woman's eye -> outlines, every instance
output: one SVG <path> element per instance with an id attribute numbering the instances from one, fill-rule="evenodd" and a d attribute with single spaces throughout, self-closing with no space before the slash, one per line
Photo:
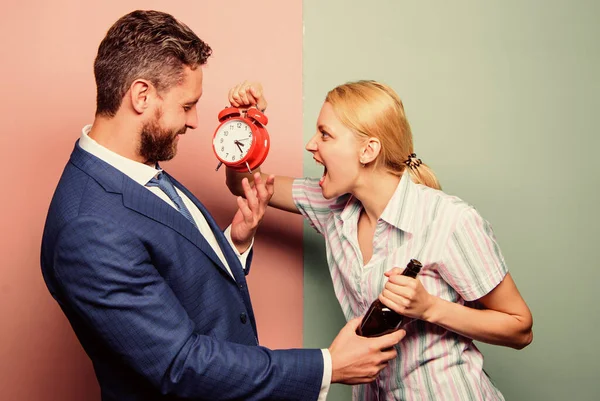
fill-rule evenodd
<path id="1" fill-rule="evenodd" d="M 326 138 L 330 136 L 329 135 L 327 132 L 323 131 L 321 131 L 321 134 L 322 138 Z"/>

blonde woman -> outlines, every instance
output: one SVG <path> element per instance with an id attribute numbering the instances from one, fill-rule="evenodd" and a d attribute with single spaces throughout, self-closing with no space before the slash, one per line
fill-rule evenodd
<path id="1" fill-rule="evenodd" d="M 442 192 L 434 173 L 415 153 L 411 130 L 400 98 L 389 86 L 373 81 L 358 81 L 337 86 L 327 94 L 316 124 L 317 130 L 306 146 L 316 162 L 324 166 L 321 179 L 275 176 L 275 192 L 268 205 L 291 212 L 302 214 L 325 239 L 327 258 L 335 293 L 347 320 L 363 315 L 376 298 L 395 311 L 415 319 L 405 327 L 407 335 L 397 346 L 398 356 L 385 368 L 374 382 L 354 387 L 353 398 L 359 400 L 504 400 L 503 396 L 483 370 L 483 358 L 473 340 L 520 349 L 532 342 L 532 317 L 508 270 L 490 225 L 472 206 L 458 198 Z M 229 99 L 234 107 L 256 105 L 263 110 L 267 105 L 260 84 L 250 84 L 245 82 L 230 90 Z M 399 274 L 411 258 L 419 260 L 424 266 L 416 280 Z M 242 195 L 241 174 L 227 170 L 227 185 L 234 194 Z"/>

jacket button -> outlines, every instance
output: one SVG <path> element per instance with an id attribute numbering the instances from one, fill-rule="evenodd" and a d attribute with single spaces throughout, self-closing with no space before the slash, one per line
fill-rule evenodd
<path id="1" fill-rule="evenodd" d="M 246 324 L 247 320 L 247 316 L 246 313 L 241 313 L 240 315 L 240 319 L 243 324 Z"/>

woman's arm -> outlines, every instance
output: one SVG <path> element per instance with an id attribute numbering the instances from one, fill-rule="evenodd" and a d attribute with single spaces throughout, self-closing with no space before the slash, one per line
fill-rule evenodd
<path id="1" fill-rule="evenodd" d="M 286 211 L 299 214 L 300 213 L 293 199 L 292 192 L 293 177 L 283 176 L 275 176 L 274 185 L 274 191 L 268 205 Z M 242 179 L 247 177 L 252 186 L 254 184 L 252 175 L 248 173 L 241 173 L 227 167 L 226 176 L 226 185 L 233 194 L 237 196 L 244 196 L 244 190 L 242 186 Z M 267 182 L 269 175 L 261 172 L 259 168 L 254 170 L 254 173 L 259 172 L 261 173 L 262 182 Z"/>
<path id="2" fill-rule="evenodd" d="M 418 279 L 414 279 L 400 275 L 401 269 L 396 268 L 386 273 L 389 278 L 380 297 L 380 301 L 393 310 L 406 316 L 423 320 L 440 326 L 469 338 L 487 343 L 521 349 L 530 344 L 533 338 L 531 312 L 519 292 L 510 274 L 506 274 L 503 280 L 490 292 L 478 300 L 486 309 L 481 310 L 450 302 L 429 294 L 424 288 Z"/>

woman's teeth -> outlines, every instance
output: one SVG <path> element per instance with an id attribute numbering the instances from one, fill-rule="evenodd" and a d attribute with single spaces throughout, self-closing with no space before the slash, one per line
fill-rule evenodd
<path id="1" fill-rule="evenodd" d="M 327 169 L 324 165 L 324 169 L 323 174 L 319 182 L 319 185 L 322 185 L 325 179 L 327 173 Z"/>

